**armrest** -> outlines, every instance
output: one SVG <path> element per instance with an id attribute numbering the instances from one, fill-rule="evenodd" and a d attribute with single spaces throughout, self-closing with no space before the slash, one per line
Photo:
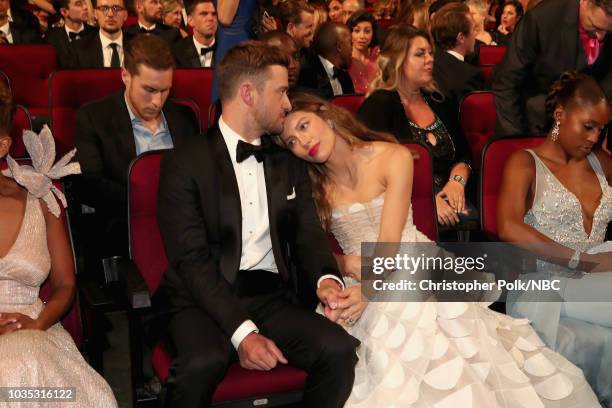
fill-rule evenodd
<path id="1" fill-rule="evenodd" d="M 119 283 L 127 300 L 128 305 L 131 310 L 144 310 L 151 307 L 151 298 L 148 287 L 134 262 L 124 258 L 119 258 L 115 263 Z"/>

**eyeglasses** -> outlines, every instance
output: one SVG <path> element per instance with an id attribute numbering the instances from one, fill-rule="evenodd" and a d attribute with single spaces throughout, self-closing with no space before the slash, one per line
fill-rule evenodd
<path id="1" fill-rule="evenodd" d="M 112 10 L 114 14 L 117 14 L 125 10 L 125 8 L 117 5 L 113 6 L 99 6 L 95 9 L 101 12 L 105 15 L 108 15 L 109 11 L 111 11 Z"/>

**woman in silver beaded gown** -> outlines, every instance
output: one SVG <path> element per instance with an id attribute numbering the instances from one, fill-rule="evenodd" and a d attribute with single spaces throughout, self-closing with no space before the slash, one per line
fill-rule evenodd
<path id="1" fill-rule="evenodd" d="M 600 407 L 595 396 L 580 370 L 560 355 L 545 347 L 526 319 L 516 319 L 490 310 L 487 303 L 461 302 L 366 302 L 361 300 L 360 275 L 361 242 L 402 242 L 406 245 L 431 242 L 414 226 L 410 201 L 413 173 L 413 159 L 409 149 L 391 142 L 391 137 L 371 131 L 356 121 L 349 112 L 313 96 L 296 94 L 292 100 L 293 111 L 287 116 L 279 143 L 287 147 L 296 156 L 308 162 L 316 206 L 323 225 L 336 237 L 345 255 L 338 257 L 340 269 L 345 276 L 346 287 L 336 309 L 324 308 L 325 316 L 342 324 L 349 333 L 361 341 L 352 392 L 344 408 L 410 407 L 417 408 L 573 408 Z"/>
<path id="2" fill-rule="evenodd" d="M 0 407 L 66 406 L 84 408 L 111 408 L 117 405 L 111 389 L 102 377 L 88 365 L 59 321 L 71 306 L 75 295 L 75 283 L 72 255 L 57 199 L 65 206 L 65 199 L 62 193 L 53 187 L 52 180 L 81 172 L 78 163 L 68 163 L 75 152 L 69 153 L 54 165 L 55 155 L 54 140 L 46 125 L 39 136 L 32 132 L 24 132 L 24 143 L 32 159 L 33 166 L 19 165 L 11 157 L 7 157 L 8 168 L 0 173 L 0 387 L 9 387 L 0 392 Z M 8 89 L 0 87 L 0 160 L 7 155 L 11 142 L 9 135 L 12 106 Z M 68 390 L 40 394 L 40 390 L 33 390 L 32 397 L 38 397 L 35 402 L 24 403 L 14 399 L 25 394 L 13 392 L 25 387 L 50 387 Z M 45 304 L 39 297 L 39 288 L 48 279 L 54 292 Z M 69 401 L 61 398 L 75 397 Z"/>
<path id="3" fill-rule="evenodd" d="M 508 312 L 517 317 L 528 317 L 546 344 L 580 367 L 604 405 L 612 407 L 612 283 L 612 242 L 604 242 L 607 227 L 612 218 L 612 158 L 597 146 L 601 131 L 610 120 L 611 110 L 605 95 L 597 83 L 586 75 L 567 72 L 553 85 L 547 99 L 547 110 L 553 123 L 547 138 L 536 149 L 517 152 L 510 157 L 506 165 L 499 199 L 497 223 L 500 239 L 514 242 L 544 256 L 546 260 L 538 261 L 537 272 L 528 274 L 534 279 L 559 279 L 562 288 L 554 298 L 543 299 L 542 295 L 533 300 L 533 294 L 523 293 L 509 299 Z"/>

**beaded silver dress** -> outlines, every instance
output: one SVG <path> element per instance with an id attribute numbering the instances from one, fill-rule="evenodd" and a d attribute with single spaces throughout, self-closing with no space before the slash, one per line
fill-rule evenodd
<path id="1" fill-rule="evenodd" d="M 353 408 L 427 407 L 444 408 L 500 407 L 509 408 L 576 408 L 599 407 L 596 397 L 584 378 L 582 371 L 560 355 L 547 348 L 530 326 L 527 319 L 517 319 L 489 310 L 488 303 L 400 302 L 370 302 L 358 322 L 345 329 L 361 341 L 352 392 L 345 406 Z M 362 242 L 377 242 L 384 200 L 382 195 L 364 203 L 355 203 L 334 209 L 332 213 L 331 230 L 345 254 L 360 255 Z M 414 226 L 411 208 L 402 235 L 402 242 L 431 242 Z"/>
<path id="2" fill-rule="evenodd" d="M 41 205 L 46 205 L 55 216 L 60 216 L 60 209 L 55 197 L 65 204 L 63 193 L 52 187 L 51 179 L 80 172 L 78 163 L 67 164 L 74 153 L 67 155 L 52 167 L 55 156 L 54 141 L 46 126 L 39 136 L 31 132 L 24 134 L 24 141 L 32 158 L 33 166 L 20 166 L 8 156 L 9 169 L 2 173 L 14 179 L 28 190 L 24 216 L 16 239 L 6 255 L 0 258 L 0 313 L 20 313 L 36 319 L 45 306 L 39 297 L 39 289 L 50 274 L 51 259 L 47 245 L 46 223 Z M 118 406 L 111 389 L 102 377 L 86 363 L 70 335 L 59 322 L 45 331 L 33 330 L 20 330 L 0 336 L 0 387 L 48 387 L 75 388 L 75 402 L 35 402 L 21 403 L 0 401 L 0 407 L 56 407 L 65 406 L 77 408 L 110 408 Z"/>

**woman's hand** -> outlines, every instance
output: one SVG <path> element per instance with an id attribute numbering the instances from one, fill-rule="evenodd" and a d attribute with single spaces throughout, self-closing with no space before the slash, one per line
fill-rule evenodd
<path id="1" fill-rule="evenodd" d="M 506 27 L 502 24 L 500 24 L 498 28 L 498 31 L 503 34 L 508 36 L 509 32 Z"/>
<path id="2" fill-rule="evenodd" d="M 442 198 L 446 197 L 449 205 L 457 212 L 465 212 L 465 195 L 464 186 L 458 182 L 454 180 L 449 180 L 446 184 L 441 190 Z"/>
<path id="3" fill-rule="evenodd" d="M 344 322 L 350 325 L 354 324 L 361 316 L 368 303 L 366 299 L 362 301 L 361 292 L 361 285 L 357 284 L 345 289 L 339 294 L 340 300 L 337 307 L 342 310 L 338 322 Z"/>
<path id="4" fill-rule="evenodd" d="M 272 17 L 267 15 L 263 15 L 262 18 L 262 28 L 264 33 L 273 31 L 277 30 L 277 25 L 276 20 Z"/>
<path id="5" fill-rule="evenodd" d="M 356 255 L 343 255 L 343 276 L 351 277 L 357 281 L 361 281 L 361 257 Z"/>
<path id="6" fill-rule="evenodd" d="M 10 333 L 19 330 L 43 330 L 38 321 L 20 313 L 0 313 L 0 335 Z"/>

